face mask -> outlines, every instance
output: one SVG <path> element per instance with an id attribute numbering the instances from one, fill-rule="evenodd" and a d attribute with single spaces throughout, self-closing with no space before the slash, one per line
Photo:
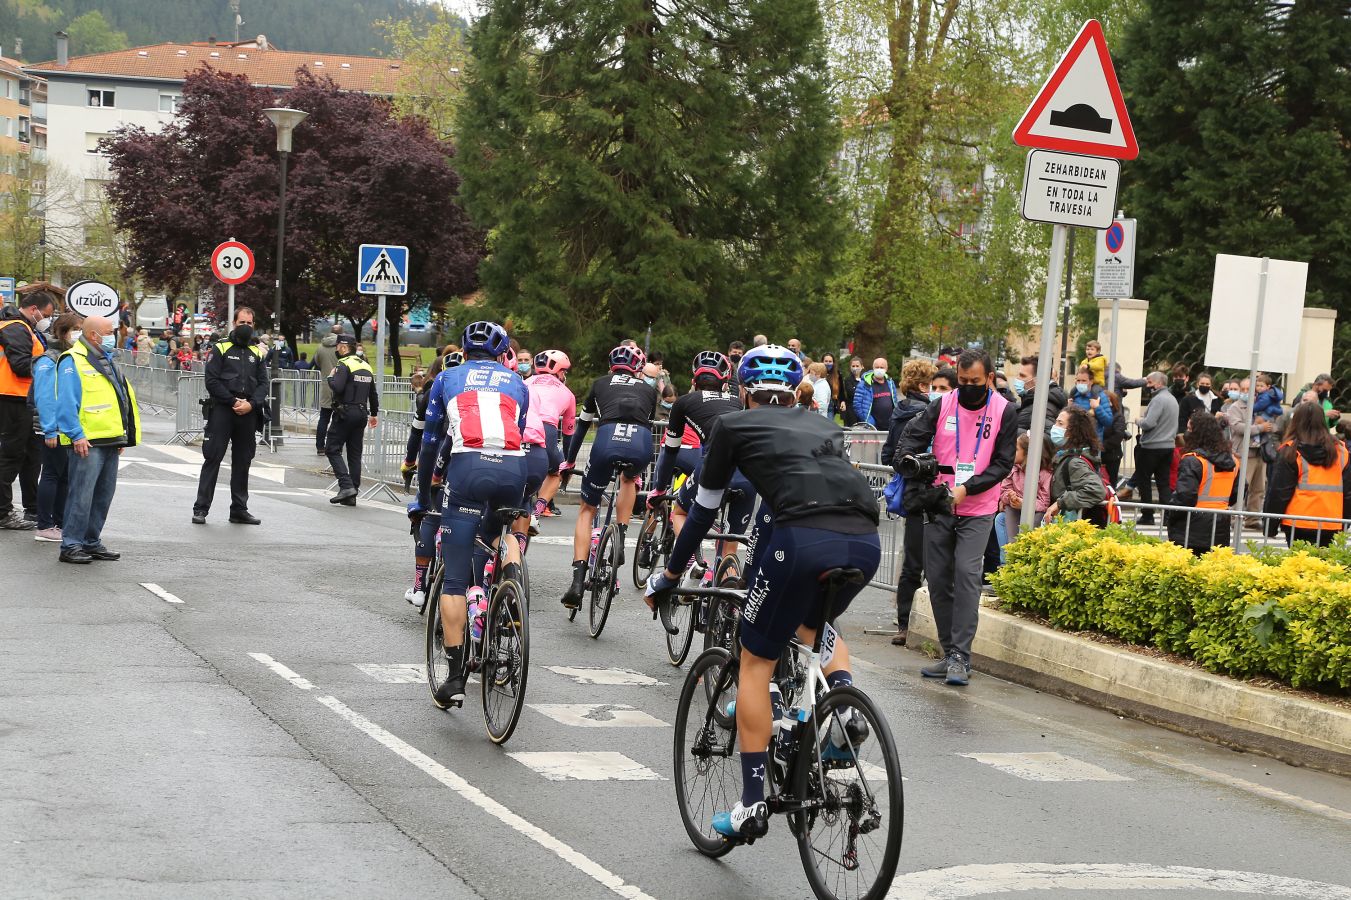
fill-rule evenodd
<path id="1" fill-rule="evenodd" d="M 740 362 L 742 358 L 741 354 L 734 353 L 729 356 L 730 360 L 734 366 Z"/>
<path id="2" fill-rule="evenodd" d="M 252 326 L 245 324 L 241 324 L 236 326 L 232 334 L 232 339 L 234 343 L 245 345 L 249 344 L 253 337 L 254 333 Z"/>
<path id="3" fill-rule="evenodd" d="M 833 372 L 835 367 L 833 363 L 826 363 L 826 369 L 828 373 Z"/>
<path id="4" fill-rule="evenodd" d="M 531 366 L 529 362 L 519 362 L 517 365 L 517 370 L 520 375 L 528 375 L 531 370 Z"/>
<path id="5" fill-rule="evenodd" d="M 1049 436 L 1052 443 L 1056 446 L 1061 446 L 1065 443 L 1066 437 L 1066 432 L 1064 428 L 1058 425 L 1053 425 L 1049 431 Z"/>
<path id="6" fill-rule="evenodd" d="M 109 351 L 115 349 L 115 338 L 113 334 L 109 333 L 102 336 L 100 345 L 104 350 Z"/>
<path id="7" fill-rule="evenodd" d="M 39 320 L 34 327 L 36 331 L 44 332 L 48 331 L 53 321 L 52 317 L 46 317 Z"/>
<path id="8" fill-rule="evenodd" d="M 657 385 L 657 378 L 654 376 L 643 376 L 643 381 L 647 384 L 654 387 Z"/>
<path id="9" fill-rule="evenodd" d="M 1076 390 L 1078 394 L 1082 395 L 1086 395 L 1089 393 L 1090 387 L 1088 384 L 1084 384 L 1076 383 Z"/>
<path id="10" fill-rule="evenodd" d="M 1022 396 L 1025 392 L 1025 382 L 1021 379 L 1014 379 L 1011 384 L 1013 390 L 1017 395 Z"/>
<path id="11" fill-rule="evenodd" d="M 356 354 L 360 359 L 365 360 L 366 356 L 364 349 L 360 349 L 362 350 L 358 350 Z"/>
<path id="12" fill-rule="evenodd" d="M 1236 401 L 1240 400 L 1243 396 L 1241 392 L 1236 390 L 1231 390 L 1227 393 L 1230 400 Z"/>
<path id="13" fill-rule="evenodd" d="M 1211 392 L 1211 388 L 1208 386 L 1202 386 L 1198 388 L 1198 395 L 1204 397 L 1209 396 Z"/>
<path id="14" fill-rule="evenodd" d="M 1320 401 L 1326 401 L 1329 397 L 1330 391 L 1326 390 L 1318 391 L 1317 395 Z"/>
<path id="15" fill-rule="evenodd" d="M 880 368 L 873 368 L 873 375 L 876 380 L 881 380 L 886 378 L 887 374 L 887 370 Z"/>
<path id="16" fill-rule="evenodd" d="M 862 368 L 855 368 L 851 367 L 851 372 L 853 377 L 857 378 L 861 377 L 862 372 Z"/>
<path id="17" fill-rule="evenodd" d="M 930 402 L 936 401 L 942 396 L 942 392 L 931 390 L 928 395 Z"/>
<path id="18" fill-rule="evenodd" d="M 68 339 L 71 345 L 79 342 L 82 338 L 83 334 L 81 330 L 77 329 L 70 331 Z"/>
<path id="19" fill-rule="evenodd" d="M 979 409 L 987 403 L 989 390 L 985 384 L 972 385 L 968 384 L 960 384 L 957 389 L 959 396 L 959 403 L 964 407 L 970 410 Z"/>

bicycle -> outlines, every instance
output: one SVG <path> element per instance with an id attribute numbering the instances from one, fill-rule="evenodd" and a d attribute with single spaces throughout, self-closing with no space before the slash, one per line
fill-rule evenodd
<path id="1" fill-rule="evenodd" d="M 711 646 L 709 625 L 713 623 L 716 633 L 727 634 L 729 613 L 727 609 L 718 610 L 716 602 L 705 598 L 696 602 L 693 598 L 686 600 L 673 599 L 662 618 L 665 634 L 668 661 L 676 667 L 683 664 L 692 645 L 695 631 L 704 631 L 704 650 Z M 735 548 L 736 544 L 750 544 L 748 536 L 727 532 L 727 517 L 729 508 L 743 499 L 742 491 L 730 488 L 726 493 L 711 532 L 705 537 L 715 541 L 717 555 L 708 584 L 719 587 L 739 587 L 741 571 Z M 735 623 L 740 611 L 738 606 L 731 614 L 730 622 Z"/>
<path id="2" fill-rule="evenodd" d="M 605 509 L 604 523 L 588 557 L 587 573 L 584 583 L 586 593 L 589 597 L 589 634 L 594 639 L 599 637 L 605 626 L 613 599 L 618 589 L 623 549 L 618 522 L 613 522 L 620 478 L 641 474 L 641 467 L 627 462 L 618 462 L 613 467 L 611 483 L 602 496 Z M 579 609 L 569 609 L 569 621 L 574 621 Z"/>
<path id="3" fill-rule="evenodd" d="M 674 496 L 674 490 L 668 494 L 650 501 L 653 506 L 648 509 L 637 537 L 632 573 L 632 582 L 637 589 L 645 588 L 649 576 L 664 566 L 674 545 L 675 536 L 671 521 L 670 506 Z"/>
<path id="4" fill-rule="evenodd" d="M 903 826 L 903 793 L 899 757 L 888 723 L 870 698 L 854 685 L 827 688 L 821 666 L 829 662 L 837 634 L 829 623 L 835 594 L 846 584 L 860 584 L 865 575 L 858 569 L 836 568 L 819 576 L 827 588 L 823 622 L 810 649 L 795 638 L 786 649 L 774 674 L 792 723 L 787 746 L 773 740 L 766 775 L 766 802 L 771 814 L 785 814 L 814 896 L 827 900 L 846 897 L 873 900 L 886 896 L 899 863 Z M 739 652 L 715 645 L 699 655 L 683 683 L 674 730 L 674 781 L 682 823 L 695 846 L 702 854 L 716 858 L 755 838 L 727 838 L 711 827 L 713 812 L 731 809 L 740 797 L 740 765 L 736 750 L 735 702 L 739 669 Z M 739 604 L 746 598 L 743 589 L 676 588 L 671 593 L 714 597 Z"/>
<path id="5" fill-rule="evenodd" d="M 476 537 L 476 547 L 487 551 L 495 562 L 492 573 L 485 575 L 483 586 L 489 595 L 481 637 L 475 640 L 472 634 L 472 617 L 467 616 L 464 635 L 465 673 L 479 673 L 485 730 L 495 744 L 504 744 L 512 735 L 523 709 L 528 673 L 529 649 L 529 599 L 527 589 L 518 581 L 503 577 L 507 556 L 506 541 L 517 540 L 509 528 L 522 509 L 497 509 L 500 526 L 496 550 Z M 429 582 L 426 629 L 426 666 L 428 685 L 437 706 L 442 709 L 450 708 L 436 701 L 435 692 L 450 676 L 449 663 L 445 655 L 444 633 L 439 610 L 444 576 L 438 531 L 436 558 Z"/>

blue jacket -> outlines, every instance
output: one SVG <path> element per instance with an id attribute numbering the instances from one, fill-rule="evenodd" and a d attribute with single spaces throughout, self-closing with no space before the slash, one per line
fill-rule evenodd
<path id="1" fill-rule="evenodd" d="M 1273 422 L 1283 415 L 1282 403 L 1284 398 L 1280 389 L 1273 385 L 1267 392 L 1255 394 L 1253 413 L 1255 418 L 1263 418 Z"/>
<path id="2" fill-rule="evenodd" d="M 860 424 L 866 424 L 875 428 L 877 423 L 873 418 L 871 412 L 873 397 L 874 374 L 870 369 L 860 380 L 853 397 L 853 409 Z M 894 407 L 900 404 L 896 382 L 888 377 L 886 381 Z"/>
<path id="3" fill-rule="evenodd" d="M 57 362 L 48 356 L 44 355 L 34 360 L 32 394 L 37 410 L 41 431 L 46 439 L 58 438 L 60 432 L 57 419 Z"/>
<path id="4" fill-rule="evenodd" d="M 1113 425 L 1114 417 L 1110 401 L 1106 396 L 1104 389 L 1097 385 L 1090 385 L 1090 394 L 1082 394 L 1076 389 L 1069 393 L 1071 402 L 1094 415 L 1097 433 L 1101 445 L 1107 430 Z M 1091 400 L 1095 397 L 1099 399 L 1099 405 L 1095 411 L 1091 406 Z"/>

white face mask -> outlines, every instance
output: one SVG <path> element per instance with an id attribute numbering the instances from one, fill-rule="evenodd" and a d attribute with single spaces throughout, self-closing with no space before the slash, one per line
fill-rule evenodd
<path id="1" fill-rule="evenodd" d="M 68 340 L 73 345 L 81 340 L 82 336 L 82 332 L 80 329 L 76 329 L 69 332 Z"/>
<path id="2" fill-rule="evenodd" d="M 47 332 L 49 329 L 53 321 L 53 317 L 44 317 L 38 321 L 34 327 L 36 331 L 43 332 Z"/>
<path id="3" fill-rule="evenodd" d="M 875 379 L 885 379 L 887 375 L 887 370 L 880 368 L 873 368 L 873 374 Z"/>

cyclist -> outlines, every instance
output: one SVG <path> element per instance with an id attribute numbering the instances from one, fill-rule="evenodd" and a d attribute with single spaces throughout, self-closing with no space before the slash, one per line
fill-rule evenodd
<path id="1" fill-rule="evenodd" d="M 867 480 L 846 458 L 844 431 L 832 421 L 795 405 L 795 389 L 802 377 L 802 364 L 790 349 L 774 345 L 755 347 L 744 355 L 737 374 L 747 409 L 719 417 L 706 446 L 695 503 L 673 550 L 667 569 L 650 577 L 647 602 L 667 607 L 669 595 L 715 518 L 723 494 L 739 467 L 762 498 L 747 582 L 749 588 L 742 613 L 740 671 L 735 715 L 740 738 L 744 793 L 731 811 L 714 814 L 713 827 L 728 837 L 759 837 L 767 832 L 768 809 L 764 801 L 765 773 L 776 710 L 770 696 L 770 680 L 777 661 L 794 633 L 810 644 L 822 623 L 823 588 L 818 576 L 835 567 L 856 567 L 871 577 L 881 560 L 878 506 Z M 829 687 L 852 683 L 847 646 L 837 638 L 833 657 L 824 668 Z M 852 715 L 842 728 L 855 745 L 866 738 L 866 723 Z M 835 596 L 833 614 L 842 613 L 862 587 L 853 585 L 842 588 Z"/>
<path id="2" fill-rule="evenodd" d="M 567 458 L 560 471 L 565 479 L 571 472 L 590 424 L 598 419 L 598 428 L 581 488 L 581 502 L 574 534 L 573 580 L 560 602 L 569 609 L 579 608 L 584 591 L 588 556 L 594 519 L 617 464 L 627 463 L 640 472 L 653 460 L 651 423 L 658 400 L 657 391 L 639 376 L 644 364 L 643 351 L 625 342 L 609 353 L 610 374 L 594 381 L 579 417 L 579 424 L 568 447 Z M 622 476 L 616 505 L 621 553 L 625 540 L 626 524 L 634 505 L 638 473 Z"/>
<path id="3" fill-rule="evenodd" d="M 546 455 L 546 475 L 540 488 L 532 511 L 531 530 L 537 532 L 539 519 L 555 496 L 560 484 L 559 469 L 563 461 L 559 435 L 572 436 L 576 427 L 576 398 L 564 383 L 571 364 L 568 355 L 561 350 L 545 350 L 534 357 L 534 375 L 525 380 L 531 396 L 526 438 L 537 439 Z"/>
<path id="4" fill-rule="evenodd" d="M 693 471 L 689 471 L 671 510 L 673 531 L 678 535 L 694 502 L 698 472 L 706 444 L 714 425 L 722 415 L 744 409 L 740 398 L 729 390 L 731 361 L 721 353 L 707 349 L 695 356 L 692 366 L 692 390 L 676 401 L 672 408 L 662 452 L 657 464 L 654 489 L 647 503 L 651 507 L 667 492 L 674 471 L 687 451 L 681 448 L 686 434 L 692 433 L 699 448 L 693 461 Z M 754 508 L 754 490 L 741 473 L 736 472 L 729 487 L 739 491 L 741 497 L 730 511 L 729 530 L 738 534 L 745 533 Z"/>
<path id="5" fill-rule="evenodd" d="M 410 436 L 408 456 L 416 460 L 412 466 L 417 482 L 416 499 L 408 504 L 407 509 L 415 542 L 415 568 L 413 585 L 405 592 L 405 600 L 415 606 L 421 607 L 426 597 L 426 578 L 435 550 L 435 537 L 440 528 L 441 508 L 439 492 L 432 490 L 433 469 L 440 443 L 444 436 L 444 418 L 436 419 L 428 427 L 427 414 L 430 399 L 444 373 L 463 363 L 463 353 L 454 345 L 449 345 L 451 349 L 435 359 L 428 371 L 425 388 L 416 395 L 415 417 Z"/>
<path id="6" fill-rule="evenodd" d="M 519 505 L 525 486 L 526 476 L 522 434 L 528 411 L 529 393 L 521 377 L 501 362 L 509 348 L 509 338 L 501 325 L 480 320 L 466 327 L 461 343 L 466 362 L 439 377 L 428 405 L 427 423 L 446 421 L 446 435 L 438 452 L 434 473 L 444 476 L 441 524 L 441 553 L 444 573 L 440 610 L 450 676 L 436 691 L 436 700 L 443 706 L 462 704 L 466 677 L 463 668 L 467 589 L 483 561 L 475 557 L 475 536 L 495 544 L 498 528 L 493 510 Z M 509 541 L 506 578 L 517 577 L 511 566 L 520 564 L 519 546 Z"/>

